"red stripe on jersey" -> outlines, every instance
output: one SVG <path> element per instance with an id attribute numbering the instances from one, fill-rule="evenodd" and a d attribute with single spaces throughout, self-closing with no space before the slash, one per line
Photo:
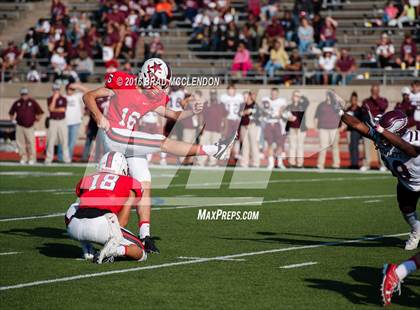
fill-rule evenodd
<path id="1" fill-rule="evenodd" d="M 122 143 L 129 145 L 139 145 L 156 147 L 160 147 L 162 141 L 161 139 L 157 139 L 137 138 L 132 136 L 128 137 L 115 133 L 111 128 L 111 130 L 107 132 L 107 136 L 112 140 L 117 142 Z"/>
<path id="2" fill-rule="evenodd" d="M 131 233 L 123 228 L 121 228 L 121 232 L 122 232 L 124 238 L 132 242 L 142 249 L 144 249 L 143 245 L 141 241 L 141 240 Z"/>
<path id="3" fill-rule="evenodd" d="M 115 154 L 115 152 L 110 152 L 107 158 L 106 167 L 108 168 L 112 168 L 112 161 Z"/>

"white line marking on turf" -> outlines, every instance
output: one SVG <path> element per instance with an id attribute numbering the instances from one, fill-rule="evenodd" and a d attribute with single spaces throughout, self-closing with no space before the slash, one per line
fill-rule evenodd
<path id="1" fill-rule="evenodd" d="M 2 171 L 1 170 L 0 175 L 9 176 L 29 176 L 33 177 L 42 176 L 71 176 L 75 174 L 72 172 L 48 172 L 28 171 Z"/>
<path id="2" fill-rule="evenodd" d="M 2 252 L 4 253 L 0 253 L 0 256 L 13 255 L 22 253 L 20 252 Z"/>
<path id="3" fill-rule="evenodd" d="M 302 267 L 307 266 L 318 264 L 318 262 L 304 262 L 306 263 L 301 263 L 297 264 L 287 265 L 279 267 L 279 268 L 284 269 L 289 269 Z"/>
<path id="4" fill-rule="evenodd" d="M 0 291 L 30 287 L 54 283 L 65 282 L 84 279 L 123 273 L 134 272 L 144 270 L 149 270 L 158 269 L 177 266 L 188 265 L 235 258 L 239 258 L 258 255 L 277 253 L 300 250 L 309 249 L 353 243 L 357 243 L 365 241 L 379 240 L 384 238 L 397 237 L 408 235 L 408 233 L 402 233 L 398 234 L 395 234 L 371 237 L 366 237 L 350 240 L 331 242 L 327 242 L 304 246 L 298 246 L 282 248 L 278 248 L 267 250 L 220 256 L 177 262 L 172 262 L 154 265 L 107 271 L 95 273 L 78 275 L 66 277 L 24 283 L 0 287 Z"/>
<path id="5" fill-rule="evenodd" d="M 299 172 L 307 173 L 305 172 L 323 173 L 335 173 L 358 174 L 386 174 L 390 172 L 386 171 L 372 170 L 365 171 L 346 169 L 331 169 L 327 168 L 322 171 L 314 167 L 315 168 L 298 168 L 300 169 L 289 168 L 285 171 L 294 172 Z M 267 169 L 263 167 L 261 168 L 257 168 L 227 167 L 205 167 L 193 166 L 193 170 L 214 171 L 250 171 L 267 172 Z M 71 167 L 94 168 L 98 165 L 95 163 L 75 163 L 67 164 L 53 163 L 47 167 L 59 167 L 67 168 Z M 192 170 L 191 166 L 161 166 L 157 164 L 152 164 L 148 166 L 153 169 L 160 170 Z M 21 165 L 16 162 L 1 162 L 0 166 L 15 167 L 46 167 L 44 163 L 38 163 L 30 166 L 26 164 L 25 165 Z M 284 172 L 285 170 L 277 168 L 272 169 L 272 171 L 277 172 Z"/>
<path id="6" fill-rule="evenodd" d="M 322 178 L 300 179 L 285 179 L 265 181 L 257 181 L 259 180 L 251 181 L 229 182 L 210 182 L 197 184 L 197 188 L 201 188 L 206 189 L 207 186 L 226 185 L 235 185 L 258 184 L 262 184 L 269 183 L 267 184 L 287 183 L 285 184 L 294 183 L 302 183 L 325 182 L 354 181 L 361 180 L 372 180 L 391 179 L 392 176 L 371 176 L 367 177 L 354 177 Z M 67 194 L 72 194 L 75 192 L 71 189 L 58 188 L 56 189 L 33 189 L 11 190 L 1 190 L 0 194 L 31 193 L 52 193 L 56 195 Z M 171 184 L 168 188 L 179 187 L 185 187 L 188 183 Z M 194 184 L 190 184 L 190 185 L 195 187 Z M 159 187 L 156 188 L 160 189 Z"/>
<path id="7" fill-rule="evenodd" d="M 176 258 L 179 258 L 177 259 L 193 260 L 200 260 L 204 258 L 202 257 L 189 257 L 181 256 Z M 246 259 L 232 259 L 226 258 L 224 259 L 220 259 L 218 260 L 227 261 L 246 261 Z"/>
<path id="8" fill-rule="evenodd" d="M 362 203 L 366 203 L 364 204 L 376 203 L 380 202 L 383 200 L 377 199 L 373 200 L 367 200 Z"/>
<path id="9" fill-rule="evenodd" d="M 273 200 L 266 200 L 261 202 L 255 200 L 250 202 L 244 201 L 235 202 L 229 203 L 217 203 L 209 205 L 206 204 L 189 206 L 158 207 L 153 207 L 152 210 L 169 210 L 186 209 L 195 208 L 210 207 L 233 206 L 253 206 L 257 205 L 284 202 L 317 202 L 328 201 L 345 200 L 360 199 L 383 198 L 387 198 L 394 197 L 394 194 L 386 194 L 384 195 L 375 195 L 353 196 L 322 197 L 318 198 L 284 198 Z M 65 215 L 65 213 L 52 213 L 54 214 L 38 215 L 24 217 L 6 218 L 0 219 L 0 222 L 5 222 L 27 220 L 41 219 L 46 218 L 61 217 Z M 206 198 L 204 196 L 203 200 Z"/>

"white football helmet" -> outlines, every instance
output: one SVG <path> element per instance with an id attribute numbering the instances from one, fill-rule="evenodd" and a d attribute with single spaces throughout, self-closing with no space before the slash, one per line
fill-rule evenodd
<path id="1" fill-rule="evenodd" d="M 153 89 L 158 87 L 162 89 L 169 88 L 172 75 L 171 69 L 162 59 L 158 58 L 151 58 L 146 60 L 143 65 L 139 74 L 138 79 L 143 88 L 148 89 Z"/>
<path id="2" fill-rule="evenodd" d="M 122 153 L 116 152 L 111 151 L 104 154 L 100 161 L 98 165 L 98 171 L 101 172 L 109 172 L 120 175 L 124 175 L 127 176 L 128 174 L 128 165 L 127 161 L 125 157 Z"/>

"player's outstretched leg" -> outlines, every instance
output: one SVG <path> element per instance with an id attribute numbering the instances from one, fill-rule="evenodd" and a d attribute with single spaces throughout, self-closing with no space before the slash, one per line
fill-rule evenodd
<path id="1" fill-rule="evenodd" d="M 388 264 L 384 266 L 384 274 L 382 283 L 381 288 L 381 293 L 384 305 L 386 306 L 391 304 L 391 300 L 392 296 L 395 292 L 401 293 L 401 284 L 407 276 L 420 268 L 420 253 L 419 253 L 399 265 L 393 264 Z"/>
<path id="2" fill-rule="evenodd" d="M 237 137 L 237 133 L 236 132 L 226 139 L 222 139 L 216 143 L 212 145 L 206 145 L 192 144 L 180 141 L 173 140 L 169 139 L 165 139 L 162 143 L 161 148 L 162 151 L 168 153 L 178 156 L 212 156 L 220 160 L 224 160 L 228 159 L 232 147 Z"/>
<path id="3" fill-rule="evenodd" d="M 409 237 L 405 245 L 405 250 L 415 250 L 418 246 L 420 239 L 420 223 L 416 209 L 420 194 L 419 192 L 414 192 L 407 189 L 404 185 L 399 182 L 397 186 L 397 198 L 400 210 L 403 216 L 406 221 L 410 226 L 411 230 Z"/>

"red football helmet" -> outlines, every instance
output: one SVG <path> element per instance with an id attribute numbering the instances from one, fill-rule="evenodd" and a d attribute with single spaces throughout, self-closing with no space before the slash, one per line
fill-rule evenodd
<path id="1" fill-rule="evenodd" d="M 380 118 L 378 124 L 385 129 L 400 136 L 401 136 L 406 132 L 407 128 L 408 119 L 406 115 L 401 111 L 399 110 L 394 110 L 386 113 Z"/>

